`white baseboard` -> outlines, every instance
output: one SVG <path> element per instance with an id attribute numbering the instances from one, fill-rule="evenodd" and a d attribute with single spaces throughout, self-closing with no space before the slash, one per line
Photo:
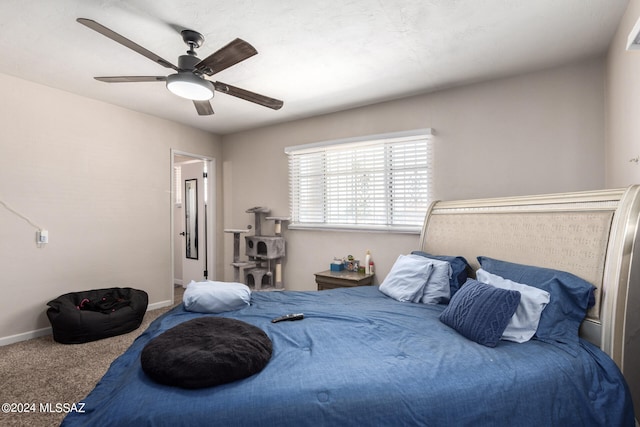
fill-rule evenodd
<path id="1" fill-rule="evenodd" d="M 183 283 L 182 279 L 174 279 L 174 285 L 178 286 L 182 286 L 183 284 Z"/>
<path id="2" fill-rule="evenodd" d="M 40 329 L 13 335 L 8 336 L 4 337 L 0 337 L 0 346 L 3 346 L 19 342 L 52 334 L 52 328 L 50 327 Z"/>
<path id="3" fill-rule="evenodd" d="M 154 303 L 148 305 L 147 310 L 147 311 L 154 310 L 162 308 L 169 306 L 170 306 L 174 303 L 170 300 L 164 300 L 166 301 L 162 301 Z"/>
<path id="4" fill-rule="evenodd" d="M 3 346 L 19 342 L 52 334 L 52 327 L 47 327 L 45 328 L 39 329 L 18 334 L 8 336 L 4 337 L 0 337 L 0 346 Z M 165 300 L 147 305 L 147 311 L 154 310 L 173 305 L 171 300 Z"/>

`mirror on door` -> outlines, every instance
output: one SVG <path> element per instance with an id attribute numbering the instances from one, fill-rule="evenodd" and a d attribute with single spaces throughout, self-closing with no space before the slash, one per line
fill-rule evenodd
<path id="1" fill-rule="evenodd" d="M 185 232 L 186 258 L 193 259 L 198 259 L 198 207 L 197 184 L 197 179 L 191 179 L 189 180 L 185 180 L 184 203 L 185 215 Z"/>

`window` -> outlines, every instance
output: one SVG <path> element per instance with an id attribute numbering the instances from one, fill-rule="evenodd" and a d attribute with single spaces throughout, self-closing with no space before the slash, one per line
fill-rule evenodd
<path id="1" fill-rule="evenodd" d="M 402 232 L 419 232 L 430 201 L 431 177 L 431 129 L 422 129 L 413 131 L 289 147 L 285 149 L 289 159 L 289 177 L 291 228 L 333 228 L 387 230 Z"/>
<path id="2" fill-rule="evenodd" d="M 179 166 L 174 166 L 174 184 L 175 206 L 181 209 L 182 205 L 182 185 L 181 170 L 181 166 L 177 165 Z"/>

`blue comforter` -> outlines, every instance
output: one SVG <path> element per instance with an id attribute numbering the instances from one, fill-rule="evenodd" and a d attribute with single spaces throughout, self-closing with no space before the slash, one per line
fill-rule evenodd
<path id="1" fill-rule="evenodd" d="M 557 347 L 533 340 L 523 344 L 502 341 L 492 349 L 467 340 L 437 319 L 444 306 L 398 302 L 380 293 L 377 287 L 359 287 L 316 292 L 254 292 L 250 306 L 223 315 L 253 324 L 264 330 L 273 342 L 273 355 L 267 366 L 254 376 L 228 384 L 197 390 L 190 390 L 156 384 L 141 370 L 140 353 L 147 342 L 173 326 L 203 314 L 187 312 L 180 305 L 154 321 L 123 355 L 116 359 L 100 382 L 84 401 L 84 413 L 71 413 L 64 419 L 63 426 L 236 426 L 385 426 L 398 425 L 451 426 L 634 426 L 633 409 L 626 383 L 612 360 L 592 344 L 582 341 L 580 353 L 575 357 Z M 306 317 L 301 321 L 270 323 L 273 317 L 301 311 Z"/>

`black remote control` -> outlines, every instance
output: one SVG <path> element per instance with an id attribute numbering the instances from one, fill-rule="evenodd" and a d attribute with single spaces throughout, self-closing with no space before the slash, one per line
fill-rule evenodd
<path id="1" fill-rule="evenodd" d="M 282 321 L 289 321 L 300 320 L 304 318 L 304 314 L 302 313 L 296 313 L 292 314 L 289 314 L 275 318 L 271 320 L 272 323 L 276 323 Z"/>

